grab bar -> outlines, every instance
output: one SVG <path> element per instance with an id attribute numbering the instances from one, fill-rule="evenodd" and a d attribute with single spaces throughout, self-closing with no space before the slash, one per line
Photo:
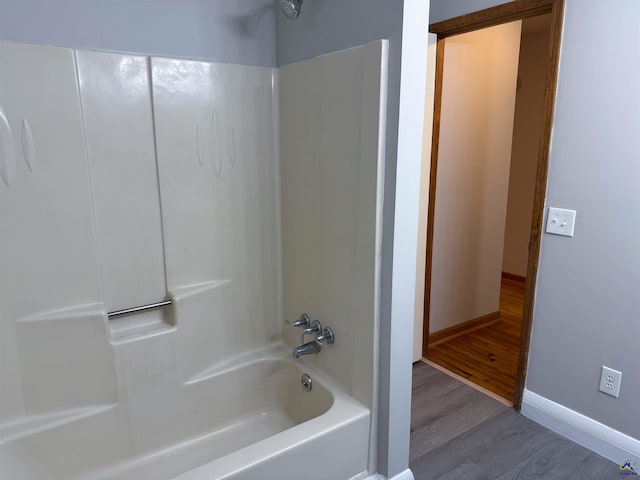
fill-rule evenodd
<path id="1" fill-rule="evenodd" d="M 155 309 L 173 304 L 171 300 L 164 301 L 146 305 L 129 308 L 110 312 L 107 313 L 108 318 L 110 319 L 114 317 Z"/>

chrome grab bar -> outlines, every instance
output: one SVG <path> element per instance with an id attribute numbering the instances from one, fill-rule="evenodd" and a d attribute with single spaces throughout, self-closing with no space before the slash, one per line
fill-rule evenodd
<path id="1" fill-rule="evenodd" d="M 107 314 L 108 318 L 110 319 L 114 317 L 145 311 L 159 308 L 173 304 L 171 300 L 167 300 L 161 302 L 140 306 L 109 312 Z"/>

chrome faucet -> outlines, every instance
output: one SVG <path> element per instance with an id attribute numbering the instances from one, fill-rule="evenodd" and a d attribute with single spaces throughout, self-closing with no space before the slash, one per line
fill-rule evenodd
<path id="1" fill-rule="evenodd" d="M 314 320 L 309 328 L 305 328 L 302 332 L 301 337 L 301 343 L 305 343 L 305 336 L 311 334 L 316 333 L 320 334 L 322 331 L 322 327 L 321 323 L 317 320 Z"/>
<path id="2" fill-rule="evenodd" d="M 315 353 L 320 353 L 323 343 L 333 344 L 335 341 L 335 335 L 333 331 L 330 327 L 325 327 L 323 330 L 320 325 L 320 331 L 315 340 L 300 345 L 293 350 L 293 357 L 298 358 L 304 355 L 309 355 Z"/>
<path id="3" fill-rule="evenodd" d="M 321 323 L 317 320 L 311 321 L 310 316 L 303 312 L 296 321 L 293 322 L 285 321 L 285 324 L 295 327 L 304 327 L 301 336 L 301 344 L 293 350 L 293 354 L 294 358 L 298 358 L 301 356 L 320 352 L 323 343 L 333 344 L 335 340 L 335 335 L 333 331 L 330 327 L 322 327 Z M 304 342 L 305 336 L 316 332 L 316 339 L 306 343 Z"/>
<path id="4" fill-rule="evenodd" d="M 311 320 L 308 314 L 304 313 L 303 312 L 295 322 L 285 321 L 285 324 L 295 327 L 307 327 L 311 325 Z"/>
<path id="5" fill-rule="evenodd" d="M 304 355 L 309 355 L 315 353 L 319 353 L 321 350 L 321 345 L 318 341 L 314 340 L 309 342 L 308 342 L 296 347 L 293 351 L 293 357 L 298 358 Z"/>
<path id="6" fill-rule="evenodd" d="M 316 320 L 312 322 L 308 314 L 302 313 L 297 320 L 292 322 L 288 321 L 285 321 L 285 324 L 293 327 L 304 328 L 301 335 L 301 343 L 305 343 L 305 336 L 309 334 L 322 332 L 322 326 L 319 321 Z"/>

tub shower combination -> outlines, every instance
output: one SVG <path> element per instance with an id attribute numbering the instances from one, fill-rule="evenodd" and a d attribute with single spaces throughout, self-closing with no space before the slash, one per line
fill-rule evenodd
<path id="1" fill-rule="evenodd" d="M 380 41 L 278 69 L 129 55 L 0 42 L 0 469 L 0 477 L 15 480 L 178 479 L 182 480 L 247 479 L 314 480 L 364 478 L 375 469 L 376 350 L 382 165 L 387 44 Z"/>

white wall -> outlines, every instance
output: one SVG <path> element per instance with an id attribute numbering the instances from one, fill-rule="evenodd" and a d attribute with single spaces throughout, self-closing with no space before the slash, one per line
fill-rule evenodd
<path id="1" fill-rule="evenodd" d="M 281 192 L 283 269 L 283 301 L 284 319 L 295 320 L 303 311 L 335 330 L 336 344 L 323 346 L 321 354 L 301 358 L 302 362 L 314 362 L 336 380 L 356 399 L 373 409 L 375 402 L 376 362 L 374 345 L 379 327 L 380 267 L 383 156 L 386 82 L 387 43 L 380 41 L 284 67 L 279 71 L 280 110 Z M 284 326 L 283 337 L 291 348 L 300 345 L 300 329 Z"/>
<path id="2" fill-rule="evenodd" d="M 94 227 L 90 180 L 85 149 L 83 123 L 73 52 L 65 49 L 25 46 L 0 41 L 0 129 L 2 148 L 0 152 L 0 324 L 1 351 L 0 389 L 1 421 L 13 420 L 24 415 L 111 402 L 115 400 L 115 369 L 105 324 L 99 307 L 103 300 Z M 73 331 L 82 332 L 84 342 L 78 342 L 68 334 Z"/>
<path id="3" fill-rule="evenodd" d="M 397 158 L 395 191 L 393 237 L 393 269 L 389 341 L 383 338 L 387 330 L 381 329 L 381 376 L 381 394 L 381 399 L 386 396 L 385 409 L 380 408 L 381 423 L 385 422 L 385 430 L 379 430 L 387 436 L 378 435 L 386 452 L 383 472 L 389 477 L 412 478 L 412 473 L 407 467 L 409 451 L 409 441 L 412 375 L 412 334 L 414 314 L 417 253 L 416 248 L 419 220 L 420 174 L 423 145 L 425 91 L 428 57 L 427 41 L 428 37 L 426 18 L 429 10 L 429 0 L 406 0 L 404 4 L 402 32 L 402 49 Z M 387 382 L 386 375 L 387 361 L 389 372 Z"/>
<path id="4" fill-rule="evenodd" d="M 220 362 L 278 339 L 281 319 L 280 304 L 280 274 L 278 204 L 278 160 L 276 154 L 276 110 L 273 79 L 274 72 L 271 68 L 156 58 L 151 61 L 159 185 L 162 207 L 168 290 L 177 300 L 178 346 L 182 356 L 181 374 L 185 380 L 204 374 Z"/>
<path id="5" fill-rule="evenodd" d="M 107 2 L 72 0 L 57 2 L 46 0 L 0 0 L 0 39 L 27 43 L 57 45 L 75 48 L 195 59 L 264 66 L 275 66 L 275 20 L 276 6 L 272 0 L 231 1 L 225 0 L 185 0 L 177 1 L 111 0 Z"/>
<path id="6" fill-rule="evenodd" d="M 640 417 L 637 412 L 640 389 L 639 337 L 640 285 L 640 121 L 638 79 L 640 75 L 640 31 L 637 27 L 640 16 L 640 3 L 634 0 L 617 0 L 605 3 L 595 0 L 567 0 L 547 192 L 547 205 L 577 209 L 577 221 L 573 238 L 544 234 L 542 240 L 527 382 L 527 389 L 640 440 Z M 615 399 L 597 391 L 602 364 L 623 372 L 620 397 Z"/>
<path id="7" fill-rule="evenodd" d="M 75 52 L 81 96 L 88 162 L 91 174 L 91 185 L 101 283 L 104 294 L 104 308 L 109 311 L 157 302 L 165 299 L 167 292 L 160 201 L 158 187 L 150 85 L 147 58 L 85 51 Z M 170 322 L 165 310 L 158 310 L 135 316 L 136 329 L 143 325 L 158 327 Z M 115 319 L 109 323 L 112 338 L 129 335 L 133 326 L 131 317 Z"/>
<path id="8" fill-rule="evenodd" d="M 518 21 L 445 39 L 445 52 L 435 207 L 429 330 L 435 332 L 498 310 L 512 134 L 521 22 Z"/>
<path id="9" fill-rule="evenodd" d="M 528 245 L 530 234 L 539 144 L 542 121 L 546 80 L 549 28 L 526 33 L 528 25 L 532 20 L 526 18 L 523 22 L 523 34 L 521 40 L 518 73 L 519 85 L 516 96 L 510 169 L 502 271 L 526 277 L 528 257 Z"/>
<path id="10" fill-rule="evenodd" d="M 401 230 L 396 239 L 398 258 L 409 248 L 412 252 L 417 225 L 411 202 L 403 203 L 417 191 L 417 175 L 411 169 L 413 159 L 419 157 L 420 142 L 411 134 L 402 141 L 407 145 L 402 161 L 407 167 L 398 182 L 408 188 L 406 198 L 399 202 L 398 212 L 409 212 L 394 225 L 396 194 L 396 155 L 398 144 L 398 121 L 403 22 L 412 24 L 413 28 L 408 37 L 415 32 L 421 43 L 425 39 L 429 2 L 423 0 L 403 2 L 401 7 L 395 2 L 364 0 L 327 0 L 320 2 L 306 2 L 303 15 L 298 22 L 289 22 L 278 15 L 279 46 L 293 45 L 303 53 L 290 57 L 282 50 L 278 55 L 280 65 L 382 38 L 390 39 L 389 92 L 386 141 L 385 202 L 383 249 L 381 347 L 382 362 L 381 415 L 383 419 L 380 471 L 393 475 L 407 466 L 408 437 L 404 440 L 404 431 L 409 429 L 403 406 L 409 406 L 410 367 L 403 354 L 410 351 L 413 302 L 413 288 L 396 288 L 402 311 L 397 311 L 391 324 L 394 228 Z M 42 0 L 27 3 L 16 0 L 3 0 L 0 33 L 10 39 L 36 43 L 41 42 L 103 50 L 115 50 L 143 54 L 153 54 L 273 66 L 269 52 L 274 43 L 264 29 L 264 18 L 255 10 L 245 11 L 245 2 L 219 2 L 200 7 L 185 2 L 161 9 L 151 8 L 129 2 L 110 2 L 108 10 L 82 1 L 60 14 L 60 4 L 53 5 Z M 407 82 L 411 83 L 411 77 L 422 83 L 419 65 L 424 55 L 411 58 L 409 45 L 406 56 Z M 411 268 L 397 272 L 398 278 L 414 278 L 415 254 L 409 253 L 407 261 Z M 413 128 L 421 132 L 421 121 L 411 120 L 402 133 Z M 222 22 L 212 11 L 226 11 Z M 413 93 L 407 93 L 407 105 L 417 98 Z M 28 18 L 35 9 L 40 15 Z M 236 44 L 242 45 L 241 52 L 235 48 Z M 269 13 L 274 3 L 268 2 Z M 296 32 L 290 38 L 286 32 Z M 257 21 L 259 34 L 254 27 Z"/>
<path id="11" fill-rule="evenodd" d="M 422 112 L 429 2 L 424 0 L 406 0 L 402 2 L 391 2 L 384 0 L 324 0 L 304 3 L 302 16 L 294 23 L 277 16 L 277 36 L 278 64 L 283 65 L 383 38 L 389 39 L 389 60 L 385 162 L 381 295 L 379 428 L 378 471 L 390 477 L 403 472 L 408 466 L 408 444 L 411 373 L 411 360 L 416 255 L 415 244 L 417 237 L 420 157 L 422 140 Z M 401 71 L 406 72 L 404 78 L 406 123 L 399 127 L 399 115 L 401 98 Z M 403 44 L 405 36 L 409 41 L 407 45 Z"/>
<path id="12" fill-rule="evenodd" d="M 82 408 L 82 421 L 68 423 L 70 437 L 79 439 L 84 428 L 106 430 L 104 453 L 95 448 L 82 457 L 87 463 L 149 451 L 203 430 L 201 412 L 225 412 L 224 408 L 210 409 L 211 397 L 188 385 L 207 378 L 221 362 L 279 339 L 281 316 L 279 309 L 280 273 L 274 82 L 272 68 L 171 60 L 0 42 L 0 105 L 0 286 L 2 369 L 0 373 L 2 426 L 12 420 L 11 433 L 20 436 L 33 427 L 48 429 L 44 436 L 62 435 L 51 425 L 79 414 L 71 409 Z M 108 321 L 106 311 L 160 300 L 171 297 L 175 304 L 157 314 L 140 323 L 136 315 Z M 25 442 L 40 442 L 39 437 L 25 437 Z M 76 462 L 59 462 L 70 468 Z"/>

